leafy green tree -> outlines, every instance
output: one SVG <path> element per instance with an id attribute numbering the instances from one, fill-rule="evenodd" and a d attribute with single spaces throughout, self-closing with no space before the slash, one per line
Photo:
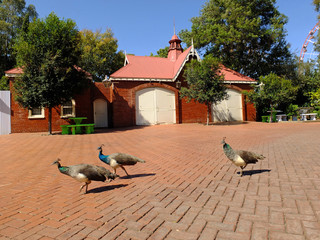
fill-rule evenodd
<path id="1" fill-rule="evenodd" d="M 182 98 L 186 97 L 188 102 L 194 100 L 198 102 L 207 106 L 207 126 L 209 123 L 209 118 L 212 104 L 215 104 L 221 101 L 227 97 L 226 87 L 223 83 L 224 78 L 223 75 L 219 74 L 220 70 L 220 65 L 218 60 L 211 55 L 208 55 L 200 62 L 194 59 L 186 65 L 184 76 L 188 84 L 188 87 L 182 87 L 180 91 L 180 97 Z"/>
<path id="2" fill-rule="evenodd" d="M 0 90 L 8 90 L 10 89 L 9 84 L 9 80 L 6 76 L 2 76 L 0 79 Z"/>
<path id="3" fill-rule="evenodd" d="M 248 97 L 249 101 L 253 103 L 256 109 L 261 113 L 259 110 L 263 109 L 264 112 L 267 109 L 271 111 L 271 115 L 272 117 L 273 110 L 282 104 L 288 104 L 295 100 L 296 94 L 298 88 L 295 86 L 293 86 L 291 81 L 287 79 L 280 77 L 273 73 L 269 74 L 270 75 L 260 77 L 260 84 L 253 86 L 256 89 L 253 91 L 244 91 L 243 93 Z"/>
<path id="4" fill-rule="evenodd" d="M 293 62 L 292 56 L 289 50 L 289 46 L 285 40 L 286 34 L 284 26 L 287 22 L 287 17 L 279 12 L 275 4 L 276 0 L 210 0 L 205 3 L 198 17 L 191 18 L 192 26 L 191 30 L 182 30 L 179 34 L 180 38 L 188 45 L 191 45 L 191 39 L 193 39 L 195 47 L 205 54 L 211 53 L 215 57 L 219 58 L 223 65 L 239 72 L 254 78 L 274 72 L 279 75 L 288 75 L 288 70 L 293 71 L 294 69 L 289 67 Z"/>
<path id="5" fill-rule="evenodd" d="M 320 89 L 319 87 L 316 91 L 310 92 L 309 93 L 310 107 L 311 105 L 314 109 L 313 112 L 316 113 L 317 113 L 317 117 L 320 117 Z"/>
<path id="6" fill-rule="evenodd" d="M 164 47 L 166 48 L 162 48 L 157 51 L 157 55 L 153 55 L 153 54 L 152 52 L 150 56 L 158 57 L 167 58 L 169 49 L 169 46 Z"/>
<path id="7" fill-rule="evenodd" d="M 309 92 L 316 92 L 320 85 L 320 73 L 317 66 L 318 65 L 313 62 L 300 62 L 298 72 L 298 74 L 297 78 L 292 78 L 293 85 L 297 86 L 298 88 L 296 103 L 301 106 L 309 103 Z"/>
<path id="8" fill-rule="evenodd" d="M 96 81 L 102 81 L 105 77 L 105 75 L 110 75 L 117 70 L 123 66 L 124 60 L 124 55 L 122 51 L 117 52 L 118 47 L 117 40 L 111 30 L 112 29 L 107 29 L 106 32 L 102 33 L 99 31 L 93 32 L 90 30 L 81 30 L 81 45 L 82 53 L 80 62 L 79 66 L 92 74 L 93 79 Z"/>
<path id="9" fill-rule="evenodd" d="M 72 98 L 87 84 L 88 80 L 82 70 L 77 67 L 80 55 L 81 55 L 80 48 L 81 39 L 75 23 L 71 19 L 61 20 L 52 12 L 46 19 L 37 19 L 29 24 L 25 32 L 21 33 L 15 45 L 17 56 L 18 64 L 23 67 L 24 72 L 21 78 L 15 81 L 15 87 L 16 99 L 24 108 L 44 107 L 49 109 L 48 127 L 49 133 L 52 134 L 52 114 L 52 108 L 64 103 Z"/>
<path id="10" fill-rule="evenodd" d="M 320 88 L 318 89 L 316 90 L 318 91 L 310 92 L 309 93 L 309 99 L 310 97 L 311 106 L 320 106 Z"/>
<path id="11" fill-rule="evenodd" d="M 320 0 L 313 0 L 313 4 L 315 5 L 315 9 L 318 13 L 320 10 Z"/>
<path id="12" fill-rule="evenodd" d="M 14 56 L 13 48 L 14 40 L 16 37 L 23 24 L 24 20 L 28 19 L 32 19 L 37 16 L 37 14 L 34 6 L 30 5 L 26 6 L 25 0 L 4 0 L 0 2 L 0 79 L 4 75 L 4 71 L 9 70 L 7 69 L 13 68 L 16 63 L 15 54 Z"/>

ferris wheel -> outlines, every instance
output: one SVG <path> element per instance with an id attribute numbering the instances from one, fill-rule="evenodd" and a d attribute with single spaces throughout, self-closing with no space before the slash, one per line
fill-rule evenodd
<path id="1" fill-rule="evenodd" d="M 319 52 L 316 52 L 314 48 L 315 41 L 314 39 L 316 35 L 316 33 L 320 26 L 320 20 L 312 29 L 309 33 L 304 43 L 300 52 L 299 62 L 307 61 L 305 62 L 316 60 L 316 59 L 319 54 Z"/>

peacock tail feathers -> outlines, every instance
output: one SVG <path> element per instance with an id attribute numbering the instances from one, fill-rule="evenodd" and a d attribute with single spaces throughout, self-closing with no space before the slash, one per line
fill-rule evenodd
<path id="1" fill-rule="evenodd" d="M 129 154 L 123 153 L 114 153 L 109 155 L 109 158 L 115 160 L 118 164 L 125 165 L 134 165 L 138 162 L 145 163 L 145 161 L 139 158 Z"/>

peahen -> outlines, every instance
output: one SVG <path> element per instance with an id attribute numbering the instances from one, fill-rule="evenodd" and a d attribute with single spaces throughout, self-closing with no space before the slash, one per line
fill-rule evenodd
<path id="1" fill-rule="evenodd" d="M 129 165 L 134 165 L 138 162 L 145 163 L 145 161 L 137 157 L 124 153 L 115 153 L 108 155 L 103 155 L 102 150 L 102 146 L 104 146 L 103 144 L 96 150 L 99 150 L 99 159 L 105 163 L 109 165 L 113 168 L 114 172 L 115 173 L 116 173 L 116 169 L 119 167 L 123 169 L 127 175 L 128 177 L 129 175 L 124 167 L 124 166 Z"/>
<path id="2" fill-rule="evenodd" d="M 57 160 L 52 163 L 52 165 L 57 165 L 60 172 L 73 178 L 80 182 L 84 182 L 85 184 L 80 187 L 80 193 L 83 188 L 85 185 L 85 193 L 87 193 L 88 187 L 88 186 L 91 182 L 92 181 L 96 181 L 109 182 L 119 176 L 111 172 L 103 167 L 87 164 L 82 164 L 67 166 L 61 166 L 59 157 Z"/>
<path id="3" fill-rule="evenodd" d="M 247 165 L 248 164 L 254 164 L 258 162 L 258 160 L 261 160 L 265 158 L 263 155 L 248 151 L 242 150 L 233 150 L 230 145 L 225 142 L 226 137 L 224 137 L 221 143 L 223 144 L 223 150 L 228 159 L 232 161 L 235 165 L 241 168 L 241 177 L 243 174 L 243 170 Z"/>

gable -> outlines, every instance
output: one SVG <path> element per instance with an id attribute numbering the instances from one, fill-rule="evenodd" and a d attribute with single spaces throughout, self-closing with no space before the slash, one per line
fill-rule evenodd
<path id="1" fill-rule="evenodd" d="M 196 57 L 200 60 L 199 56 L 195 49 L 191 46 L 186 50 L 182 53 L 181 53 L 176 61 L 171 61 L 167 58 L 127 55 L 126 57 L 125 66 L 120 69 L 114 73 L 110 75 L 110 80 L 125 81 L 153 81 L 170 82 L 174 82 L 188 60 L 190 55 Z"/>

